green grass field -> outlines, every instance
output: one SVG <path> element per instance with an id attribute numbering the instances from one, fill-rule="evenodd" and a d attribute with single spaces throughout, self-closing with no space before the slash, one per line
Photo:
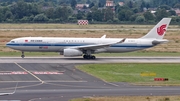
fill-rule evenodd
<path id="1" fill-rule="evenodd" d="M 126 82 L 138 84 L 145 85 L 180 85 L 180 75 L 179 77 L 180 71 L 180 64 L 168 64 L 164 63 L 160 64 L 142 63 L 143 64 L 137 63 L 124 63 L 120 64 L 93 64 L 83 65 L 77 66 L 77 68 L 90 74 L 96 77 L 109 82 Z M 167 78 L 170 80 L 168 81 L 153 81 L 155 80 L 153 79 L 157 77 L 163 78 Z M 140 74 L 145 72 L 146 73 L 156 73 L 156 76 L 141 76 Z"/>
<path id="2" fill-rule="evenodd" d="M 180 96 L 123 96 L 119 97 L 99 97 L 85 98 L 73 99 L 69 101 L 180 101 Z"/>

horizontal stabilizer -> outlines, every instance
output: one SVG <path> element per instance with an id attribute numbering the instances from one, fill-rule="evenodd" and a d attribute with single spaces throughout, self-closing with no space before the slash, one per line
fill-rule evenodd
<path id="1" fill-rule="evenodd" d="M 155 45 L 159 44 L 166 43 L 169 41 L 165 39 L 163 40 L 156 40 L 152 41 L 152 44 Z"/>

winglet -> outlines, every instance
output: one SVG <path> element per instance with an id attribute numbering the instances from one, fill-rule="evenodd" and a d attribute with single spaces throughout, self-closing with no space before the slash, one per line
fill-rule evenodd
<path id="1" fill-rule="evenodd" d="M 104 35 L 100 38 L 106 38 L 106 35 Z"/>
<path id="2" fill-rule="evenodd" d="M 121 43 L 125 42 L 126 38 L 123 39 L 117 43 Z"/>

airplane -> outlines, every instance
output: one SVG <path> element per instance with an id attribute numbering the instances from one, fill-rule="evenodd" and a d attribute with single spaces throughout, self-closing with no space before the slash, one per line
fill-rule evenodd
<path id="1" fill-rule="evenodd" d="M 21 57 L 23 58 L 25 57 L 24 52 L 28 51 L 31 52 L 58 52 L 66 57 L 83 56 L 84 59 L 95 59 L 96 57 L 91 54 L 102 53 L 111 53 L 130 52 L 140 50 L 156 46 L 156 45 L 169 42 L 167 41 L 169 40 L 163 38 L 171 20 L 171 18 L 164 18 L 156 25 L 144 36 L 143 37 L 134 39 L 135 38 L 106 38 L 106 35 L 104 35 L 100 38 L 79 38 L 59 37 L 25 37 L 17 38 L 13 39 L 6 44 L 7 47 L 17 50 L 21 51 L 22 53 Z"/>

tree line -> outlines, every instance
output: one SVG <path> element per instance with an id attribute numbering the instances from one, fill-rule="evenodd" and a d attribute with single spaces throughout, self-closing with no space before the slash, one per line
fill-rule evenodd
<path id="1" fill-rule="evenodd" d="M 180 8 L 180 0 L 136 0 L 115 0 L 115 2 L 124 1 L 124 6 L 119 6 L 117 3 L 114 8 L 112 7 L 104 7 L 105 3 L 106 0 L 0 0 L 0 22 L 3 23 L 75 23 L 80 19 L 85 19 L 89 21 L 91 23 L 153 23 L 158 21 L 165 17 L 171 17 L 173 18 L 172 22 L 175 23 L 180 23 L 180 17 L 177 16 L 176 13 L 172 8 Z M 76 5 L 79 3 L 88 3 L 90 7 L 84 7 L 80 10 L 76 9 Z M 151 13 L 149 9 L 150 8 L 156 8 L 156 12 L 155 13 Z"/>

